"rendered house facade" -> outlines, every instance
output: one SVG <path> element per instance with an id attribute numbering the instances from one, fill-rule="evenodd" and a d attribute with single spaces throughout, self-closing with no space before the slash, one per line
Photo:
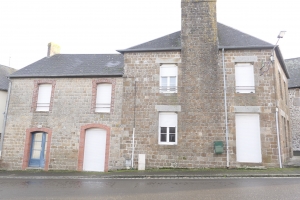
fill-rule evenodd
<path id="1" fill-rule="evenodd" d="M 287 81 L 289 77 L 279 47 L 275 46 L 222 24 L 216 22 L 216 1 L 182 0 L 182 30 L 178 32 L 123 50 L 118 50 L 122 55 L 56 55 L 41 60 L 12 75 L 12 91 L 3 151 L 2 162 L 7 169 L 25 169 L 32 167 L 46 169 L 59 169 L 97 171 L 103 171 L 127 168 L 128 162 L 134 169 L 143 161 L 147 168 L 161 168 L 165 167 L 184 168 L 261 166 L 270 167 L 278 167 L 291 156 L 290 138 L 288 124 L 290 119 L 287 98 Z M 38 151 L 39 158 L 34 160 L 35 143 L 42 144 L 43 149 Z M 100 112 L 95 111 L 97 102 L 101 105 Z M 42 96 L 48 101 L 39 101 L 40 90 Z M 102 146 L 106 150 L 92 151 Z M 139 160 L 139 155 L 145 155 L 145 160 Z M 113 85 L 102 87 L 101 83 Z M 107 91 L 111 91 L 111 97 L 107 96 Z M 96 166 L 99 161 L 104 167 Z M 106 111 L 108 103 L 110 111 Z M 271 55 L 276 59 L 270 60 Z"/>

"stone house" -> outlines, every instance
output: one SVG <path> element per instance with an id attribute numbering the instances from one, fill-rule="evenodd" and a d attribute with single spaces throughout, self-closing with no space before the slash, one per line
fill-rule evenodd
<path id="1" fill-rule="evenodd" d="M 287 80 L 289 76 L 279 47 L 217 22 L 216 17 L 216 0 L 182 0 L 182 27 L 181 31 L 123 50 L 117 50 L 122 54 L 114 55 L 68 55 L 60 54 L 45 58 L 11 75 L 12 89 L 4 141 L 2 161 L 6 169 L 26 169 L 31 166 L 46 169 L 57 169 L 103 171 L 127 168 L 195 168 L 214 167 L 223 168 L 251 166 L 276 167 L 281 166 L 291 155 L 289 124 L 289 110 L 287 98 Z M 103 98 L 109 106 L 110 111 L 102 110 L 97 112 L 96 103 Z M 111 85 L 108 89 L 101 89 L 102 82 Z M 36 150 L 35 144 L 43 147 Z M 55 48 L 50 45 L 49 52 Z M 40 96 L 46 97 L 41 102 Z M 98 149 L 105 146 L 104 150 Z"/>
<path id="2" fill-rule="evenodd" d="M 292 147 L 294 155 L 295 156 L 300 156 L 300 91 L 299 93 L 300 85 L 300 58 L 293 58 L 291 59 L 286 59 L 285 61 L 288 71 L 290 75 L 290 78 L 288 82 L 289 97 L 290 107 L 290 117 L 291 119 L 290 126 L 292 138 Z"/>
<path id="3" fill-rule="evenodd" d="M 4 140 L 2 162 L 3 168 L 14 169 L 41 168 L 46 170 L 50 169 L 81 170 L 93 171 L 95 166 L 102 171 L 106 171 L 113 166 L 120 166 L 118 159 L 108 160 L 108 154 L 112 157 L 119 157 L 119 150 L 121 133 L 120 128 L 121 123 L 123 72 L 123 55 L 119 54 L 95 55 L 79 55 L 59 54 L 59 46 L 49 42 L 48 56 L 10 75 L 12 86 Z M 83 156 L 92 149 L 87 147 L 92 147 L 103 154 L 99 162 L 89 166 L 88 160 L 92 159 L 93 155 Z M 101 144 L 94 141 L 101 140 Z M 93 139 L 96 133 L 97 139 Z"/>
<path id="4" fill-rule="evenodd" d="M 0 139 L 4 126 L 3 128 L 4 114 L 6 111 L 6 103 L 9 87 L 9 81 L 7 77 L 10 74 L 16 71 L 15 69 L 2 65 L 0 65 Z M 0 141 L 0 145 L 2 144 Z M 1 138 L 0 140 L 1 142 Z M 1 145 L 0 147 L 1 149 Z"/>

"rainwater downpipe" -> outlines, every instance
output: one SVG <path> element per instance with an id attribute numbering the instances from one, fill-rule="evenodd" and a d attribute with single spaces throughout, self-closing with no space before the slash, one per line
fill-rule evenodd
<path id="1" fill-rule="evenodd" d="M 134 166 L 134 158 L 135 142 L 135 119 L 136 103 L 136 79 L 134 82 L 134 121 L 133 126 L 132 141 L 132 150 L 131 165 L 132 170 Z"/>
<path id="2" fill-rule="evenodd" d="M 280 137 L 278 115 L 279 110 L 277 100 L 275 97 L 276 112 L 275 114 L 276 126 L 277 139 L 278 153 L 278 157 L 280 168 L 282 168 L 281 152 Z M 276 46 L 272 49 L 272 55 L 274 59 L 274 64 L 273 62 L 274 68 L 274 78 L 275 92 L 275 96 L 276 98 L 277 96 L 277 91 L 276 93 L 277 89 L 276 91 L 277 86 L 276 75 L 277 71 L 276 73 L 275 60 L 275 54 L 274 56 Z M 276 44 L 279 42 L 277 40 L 277 43 Z"/>
<path id="3" fill-rule="evenodd" d="M 8 93 L 6 101 L 5 113 L 3 113 L 4 115 L 3 124 L 1 137 L 0 146 L 0 158 L 2 158 L 2 154 L 3 144 L 4 136 L 6 125 L 7 117 L 8 107 L 10 99 L 11 87 L 11 82 L 9 78 L 8 77 L 9 82 Z"/>
<path id="4" fill-rule="evenodd" d="M 226 146 L 227 162 L 227 168 L 229 168 L 229 150 L 228 133 L 228 120 L 227 103 L 227 94 L 226 77 L 225 62 L 224 49 L 223 47 L 222 52 L 222 56 L 223 68 L 224 84 L 224 99 L 225 115 L 225 120 L 226 136 Z"/>
<path id="5" fill-rule="evenodd" d="M 278 151 L 279 156 L 278 154 L 279 160 L 280 168 L 282 168 L 281 153 L 281 148 L 279 134 L 279 130 L 278 115 L 278 108 L 276 105 L 276 125 L 277 137 Z"/>

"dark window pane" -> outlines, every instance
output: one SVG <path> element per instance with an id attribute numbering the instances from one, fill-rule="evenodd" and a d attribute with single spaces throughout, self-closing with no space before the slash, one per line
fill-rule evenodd
<path id="1" fill-rule="evenodd" d="M 175 142 L 175 134 L 169 134 L 169 142 Z"/>
<path id="2" fill-rule="evenodd" d="M 169 133 L 176 133 L 176 130 L 175 132 L 176 128 L 177 127 L 169 127 Z"/>
<path id="3" fill-rule="evenodd" d="M 165 134 L 161 134 L 161 140 L 159 141 L 164 142 L 168 141 L 166 139 L 166 137 L 168 135 Z"/>
<path id="4" fill-rule="evenodd" d="M 161 133 L 167 133 L 167 127 L 161 127 Z"/>

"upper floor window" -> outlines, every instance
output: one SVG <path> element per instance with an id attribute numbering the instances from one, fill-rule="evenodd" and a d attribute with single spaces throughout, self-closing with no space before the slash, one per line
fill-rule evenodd
<path id="1" fill-rule="evenodd" d="M 235 77 L 236 89 L 236 93 L 255 93 L 254 71 L 253 65 L 252 65 L 248 63 L 242 63 L 235 65 Z"/>
<path id="2" fill-rule="evenodd" d="M 278 72 L 279 82 L 280 96 L 283 101 L 283 94 L 282 89 L 281 76 L 280 72 Z"/>
<path id="3" fill-rule="evenodd" d="M 172 112 L 163 112 L 159 113 L 159 144 L 161 144 L 172 145 L 177 144 L 177 114 Z"/>
<path id="4" fill-rule="evenodd" d="M 284 84 L 284 93 L 286 104 L 287 106 L 288 104 L 288 98 L 287 85 L 285 81 L 283 82 Z"/>
<path id="5" fill-rule="evenodd" d="M 108 113 L 110 112 L 111 104 L 111 98 L 112 88 L 112 84 L 106 83 L 102 83 L 97 85 L 97 92 L 96 101 L 95 112 L 99 112 Z"/>
<path id="6" fill-rule="evenodd" d="M 164 64 L 160 66 L 160 92 L 163 93 L 177 93 L 177 82 L 178 70 L 176 65 L 172 64 Z"/>
<path id="7" fill-rule="evenodd" d="M 52 88 L 52 84 L 39 84 L 38 91 L 38 95 L 36 107 L 36 111 L 49 111 L 50 107 L 51 100 Z"/>

